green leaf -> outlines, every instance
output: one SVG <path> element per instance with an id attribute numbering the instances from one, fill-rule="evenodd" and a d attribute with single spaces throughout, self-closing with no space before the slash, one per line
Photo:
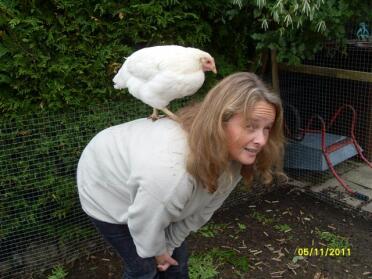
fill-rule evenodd
<path id="1" fill-rule="evenodd" d="M 3 83 L 10 84 L 12 80 L 8 75 L 2 74 L 0 72 L 0 84 Z"/>

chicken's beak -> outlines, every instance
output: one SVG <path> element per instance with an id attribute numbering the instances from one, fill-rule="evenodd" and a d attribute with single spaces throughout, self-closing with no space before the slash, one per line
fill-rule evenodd
<path id="1" fill-rule="evenodd" d="M 215 74 L 217 74 L 217 70 L 215 66 L 212 68 L 212 72 Z"/>

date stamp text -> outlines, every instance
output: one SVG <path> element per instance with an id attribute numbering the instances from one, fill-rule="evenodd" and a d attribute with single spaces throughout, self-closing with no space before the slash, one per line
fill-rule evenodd
<path id="1" fill-rule="evenodd" d="M 319 248 L 315 247 L 297 247 L 295 251 L 295 255 L 298 256 L 302 256 L 309 257 L 313 256 L 328 257 L 346 257 L 351 256 L 351 248 L 337 248 L 323 247 Z"/>

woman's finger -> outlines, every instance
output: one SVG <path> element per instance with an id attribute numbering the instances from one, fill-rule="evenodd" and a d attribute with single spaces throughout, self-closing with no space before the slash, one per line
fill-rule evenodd
<path id="1" fill-rule="evenodd" d="M 158 264 L 157 267 L 159 271 L 166 271 L 170 266 L 170 264 L 169 263 L 166 263 L 162 264 Z"/>
<path id="2" fill-rule="evenodd" d="M 172 258 L 172 257 L 168 257 L 170 258 L 167 258 L 168 263 L 171 265 L 176 265 L 177 267 L 178 263 L 175 259 Z"/>

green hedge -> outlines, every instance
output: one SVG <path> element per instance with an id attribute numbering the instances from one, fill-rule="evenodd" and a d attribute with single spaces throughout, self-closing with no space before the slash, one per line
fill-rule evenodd
<path id="1" fill-rule="evenodd" d="M 369 21 L 371 19 L 367 2 L 363 0 L 352 1 L 344 0 L 315 1 L 243 0 L 200 1 L 160 0 L 143 1 L 137 0 L 126 1 L 98 0 L 1 0 L 0 8 L 0 111 L 7 115 L 18 114 L 25 111 L 52 110 L 60 110 L 121 99 L 123 93 L 113 89 L 111 81 L 115 71 L 123 63 L 123 58 L 139 48 L 147 46 L 163 44 L 175 44 L 198 47 L 209 51 L 215 58 L 220 72 L 218 78 L 238 70 L 256 69 L 261 62 L 255 58 L 266 48 L 277 48 L 279 60 L 296 63 L 313 54 L 325 39 L 338 39 L 345 38 L 345 23 L 353 19 Z"/>
<path id="2" fill-rule="evenodd" d="M 147 3 L 143 1 L 76 1 L 71 0 L 53 1 L 17 1 L 8 0 L 0 2 L 0 111 L 7 114 L 14 114 L 26 111 L 49 110 L 60 110 L 73 107 L 78 107 L 121 99 L 123 93 L 113 89 L 112 78 L 116 69 L 121 65 L 124 57 L 141 47 L 158 44 L 178 44 L 203 48 L 217 55 L 210 47 L 213 39 L 224 36 L 230 37 L 229 44 L 239 47 L 235 42 L 240 38 L 232 39 L 230 31 L 234 26 L 226 26 L 225 31 L 220 34 L 219 29 L 212 30 L 213 25 L 221 21 L 225 6 L 228 1 L 151 1 Z M 222 67 L 222 74 L 236 70 L 240 63 L 222 59 L 226 67 Z M 222 48 L 227 45 L 221 44 L 223 54 L 231 55 L 233 48 Z M 218 44 L 213 49 L 218 49 Z"/>

